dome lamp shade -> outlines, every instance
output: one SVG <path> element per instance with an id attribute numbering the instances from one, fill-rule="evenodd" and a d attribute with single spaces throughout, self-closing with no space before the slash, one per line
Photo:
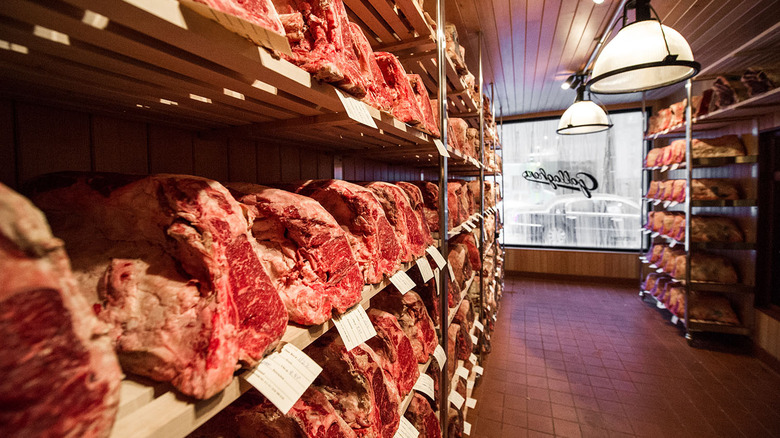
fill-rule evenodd
<path id="1" fill-rule="evenodd" d="M 577 90 L 577 97 L 575 101 L 563 114 L 559 122 L 557 133 L 564 135 L 588 134 L 607 130 L 613 126 L 606 112 L 603 108 L 592 101 L 584 98 L 585 85 L 581 85 Z"/>

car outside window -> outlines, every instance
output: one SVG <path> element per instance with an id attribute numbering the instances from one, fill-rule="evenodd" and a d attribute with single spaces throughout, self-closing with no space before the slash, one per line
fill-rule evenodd
<path id="1" fill-rule="evenodd" d="M 640 213 L 642 188 L 641 159 L 643 152 L 642 129 L 642 116 L 640 110 L 611 114 L 614 127 L 606 132 L 584 135 L 562 136 L 556 134 L 557 119 L 537 120 L 503 124 L 505 211 L 505 243 L 509 245 L 616 250 L 638 250 L 641 244 Z"/>

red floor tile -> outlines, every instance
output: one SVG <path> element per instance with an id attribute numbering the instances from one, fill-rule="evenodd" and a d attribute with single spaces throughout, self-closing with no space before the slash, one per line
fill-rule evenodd
<path id="1" fill-rule="evenodd" d="M 485 364 L 485 375 L 474 393 L 480 401 L 467 420 L 474 425 L 470 438 L 497 437 L 720 437 L 780 437 L 780 377 L 748 353 L 729 353 L 729 348 L 691 348 L 678 329 L 672 326 L 654 308 L 641 302 L 634 288 L 584 283 L 522 280 L 509 278 L 507 282 L 491 353 Z"/>

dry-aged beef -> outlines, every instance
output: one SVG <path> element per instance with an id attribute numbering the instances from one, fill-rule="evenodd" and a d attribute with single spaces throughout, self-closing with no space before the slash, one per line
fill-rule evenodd
<path id="1" fill-rule="evenodd" d="M 375 438 L 373 437 L 392 438 L 398 426 L 400 418 L 399 413 L 400 396 L 391 375 L 382 369 L 380 360 L 374 351 L 365 344 L 360 344 L 348 352 L 337 332 L 331 331 L 306 349 L 306 353 L 324 369 L 312 385 L 323 393 L 339 414 L 356 433 L 358 437 Z"/>
<path id="2" fill-rule="evenodd" d="M 454 243 L 449 246 L 448 263 L 450 264 L 455 275 L 455 282 L 461 290 L 464 288 L 467 282 L 473 276 L 473 269 L 470 262 L 468 248 L 466 245 L 458 243 Z"/>
<path id="3" fill-rule="evenodd" d="M 271 30 L 284 36 L 285 32 L 275 7 L 271 0 L 194 0 L 196 1 L 205 4 L 214 9 L 243 19 L 249 22 Z"/>
<path id="4" fill-rule="evenodd" d="M 475 237 L 473 233 L 461 233 L 451 239 L 450 240 L 451 244 L 461 244 L 466 246 L 469 260 L 472 270 L 477 272 L 482 269 L 481 264 L 480 256 Z"/>
<path id="5" fill-rule="evenodd" d="M 372 306 L 385 311 L 394 315 L 398 321 L 400 326 L 409 338 L 418 363 L 426 363 L 433 352 L 438 341 L 433 323 L 422 300 L 418 294 L 412 291 L 402 295 L 393 287 L 388 287 L 384 292 L 372 298 Z"/>
<path id="6" fill-rule="evenodd" d="M 459 324 L 450 324 L 448 328 L 447 357 L 447 361 L 448 381 L 451 381 L 454 375 L 457 366 L 456 353 L 456 345 L 459 332 L 461 328 Z"/>
<path id="7" fill-rule="evenodd" d="M 429 402 L 426 398 L 419 394 L 415 394 L 406 410 L 405 417 L 419 432 L 419 438 L 441 438 L 441 429 L 439 421 L 431 407 Z"/>
<path id="8" fill-rule="evenodd" d="M 434 116 L 428 91 L 423 82 L 422 78 L 416 74 L 409 74 L 408 79 L 413 91 L 419 108 L 423 117 L 422 126 L 431 134 L 435 137 L 440 137 L 439 122 Z"/>
<path id="9" fill-rule="evenodd" d="M 366 344 L 371 347 L 381 360 L 381 365 L 395 380 L 399 392 L 402 397 L 411 391 L 419 376 L 419 370 L 411 342 L 399 324 L 395 316 L 387 312 L 373 308 L 368 311 L 368 315 L 375 328 L 377 335 L 367 341 Z"/>
<path id="10" fill-rule="evenodd" d="M 714 82 L 712 88 L 713 92 L 713 96 L 711 108 L 712 111 L 718 110 L 734 104 L 739 100 L 736 92 L 730 80 L 723 76 L 718 76 Z"/>
<path id="11" fill-rule="evenodd" d="M 474 318 L 474 312 L 472 308 L 470 300 L 463 300 L 460 304 L 453 318 L 453 323 L 464 325 L 466 328 L 466 332 L 470 331 L 473 324 Z"/>
<path id="12" fill-rule="evenodd" d="M 388 221 L 380 203 L 371 190 L 342 180 L 311 180 L 297 188 L 297 192 L 315 199 L 328 211 L 345 230 L 357 261 L 362 271 L 365 282 L 371 284 L 381 282 L 383 274 L 391 275 L 397 270 L 401 247 L 393 229 Z"/>
<path id="13" fill-rule="evenodd" d="M 409 269 L 407 273 L 416 285 L 413 289 L 421 298 L 429 315 L 436 326 L 438 326 L 440 321 L 439 302 L 439 298 L 436 292 L 436 281 L 435 276 L 427 282 L 423 282 L 422 277 L 418 269 Z M 429 256 L 429 262 L 433 268 L 435 266 L 431 260 Z"/>
<path id="14" fill-rule="evenodd" d="M 338 414 L 324 394 L 310 386 L 286 415 L 281 412 L 269 401 L 258 392 L 251 390 L 245 394 L 221 413 L 220 416 L 229 417 L 220 422 L 225 424 L 224 429 L 236 429 L 236 434 L 242 438 L 356 438 L 356 434 Z M 234 424 L 230 424 L 231 419 Z"/>
<path id="15" fill-rule="evenodd" d="M 409 183 L 418 187 L 421 191 L 424 203 L 424 213 L 427 224 L 431 232 L 439 232 L 439 216 L 438 212 L 439 192 L 439 186 L 433 183 L 426 181 L 411 181 Z"/>
<path id="16" fill-rule="evenodd" d="M 460 202 L 460 192 L 461 184 L 457 182 L 447 182 L 447 194 L 448 220 L 448 225 L 450 229 L 457 227 L 468 218 L 468 215 L 462 210 Z"/>
<path id="17" fill-rule="evenodd" d="M 401 261 L 411 261 L 424 255 L 428 244 L 418 218 L 412 208 L 407 195 L 399 186 L 385 182 L 372 182 L 365 185 L 376 195 L 390 224 L 394 227 L 396 235 L 401 246 Z"/>
<path id="18" fill-rule="evenodd" d="M 392 113 L 395 118 L 408 124 L 415 125 L 423 122 L 424 118 L 419 106 L 404 69 L 397 57 L 394 54 L 385 52 L 376 52 L 375 56 L 386 83 L 390 87 L 393 97 L 393 108 Z"/>
<path id="19" fill-rule="evenodd" d="M 69 260 L 61 240 L 54 238 L 43 214 L 21 195 L 0 184 L 0 338 L 0 407 L 0 437 L 106 437 L 110 432 L 118 406 L 121 372 L 105 328 L 96 318 L 72 275 Z"/>
<path id="20" fill-rule="evenodd" d="M 448 409 L 448 438 L 462 438 L 464 429 L 464 423 L 463 412 L 450 406 Z"/>
<path id="21" fill-rule="evenodd" d="M 765 71 L 753 68 L 748 68 L 743 74 L 740 80 L 747 89 L 748 96 L 751 97 L 764 93 L 774 88 L 775 86 L 773 82 L 769 77 Z"/>
<path id="22" fill-rule="evenodd" d="M 469 333 L 469 327 L 472 321 L 465 322 L 459 324 L 454 324 L 458 326 L 458 332 L 456 337 L 455 354 L 454 359 L 466 361 L 468 360 L 474 348 L 474 344 Z M 467 303 L 467 300 L 463 301 Z"/>
<path id="23" fill-rule="evenodd" d="M 405 191 L 410 202 L 410 205 L 417 215 L 426 245 L 430 245 L 434 243 L 431 233 L 427 218 L 426 219 L 425 204 L 423 198 L 422 192 L 419 187 L 407 182 L 396 182 L 395 184 Z"/>
<path id="24" fill-rule="evenodd" d="M 366 95 L 369 78 L 363 76 L 354 47 L 348 19 L 342 0 L 273 0 L 278 12 L 284 17 L 299 12 L 304 25 L 303 38 L 297 39 L 299 31 L 288 27 L 286 33 L 295 37 L 289 39 L 293 56 L 282 55 L 291 62 L 299 66 L 314 76 L 316 79 L 335 84 L 349 93 L 361 98 Z M 296 19 L 289 23 L 297 23 Z"/>
<path id="25" fill-rule="evenodd" d="M 393 104 L 393 96 L 377 63 L 375 55 L 372 48 L 363 31 L 358 24 L 350 22 L 349 26 L 355 51 L 362 75 L 367 79 L 368 84 L 367 93 L 364 99 L 368 104 L 378 109 L 389 112 L 391 111 Z"/>
<path id="26" fill-rule="evenodd" d="M 449 125 L 453 130 L 452 134 L 453 147 L 466 156 L 473 156 L 473 151 L 470 150 L 467 137 L 468 124 L 465 120 L 458 118 L 449 118 Z"/>
<path id="27" fill-rule="evenodd" d="M 310 325 L 320 324 L 330 319 L 332 309 L 342 313 L 360 301 L 363 282 L 361 271 L 355 259 L 346 234 L 332 216 L 316 201 L 308 197 L 277 189 L 251 184 L 228 184 L 236 197 L 251 213 L 254 218 L 251 228 L 258 245 L 257 255 L 278 291 L 287 309 L 290 320 L 299 324 Z"/>
<path id="28" fill-rule="evenodd" d="M 49 216 L 52 227 L 68 246 L 77 279 L 84 290 L 100 296 L 99 318 L 111 324 L 111 335 L 124 370 L 162 381 L 169 381 L 184 394 L 199 398 L 209 398 L 230 383 L 239 361 L 251 366 L 274 348 L 286 328 L 287 316 L 283 303 L 257 258 L 254 239 L 248 231 L 248 224 L 241 207 L 224 187 L 213 181 L 193 176 L 157 175 L 130 182 L 130 178 L 104 174 L 55 174 L 40 179 L 34 186 L 38 193 L 34 199 Z"/>

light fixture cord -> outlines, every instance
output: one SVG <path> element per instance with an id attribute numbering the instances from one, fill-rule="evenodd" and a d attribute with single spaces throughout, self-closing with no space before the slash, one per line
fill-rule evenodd
<path id="1" fill-rule="evenodd" d="M 653 5 L 648 5 L 650 9 L 656 17 L 658 21 L 659 25 L 667 52 L 667 57 L 672 57 L 673 55 L 671 53 L 665 34 L 660 18 L 656 11 L 652 6 Z"/>

